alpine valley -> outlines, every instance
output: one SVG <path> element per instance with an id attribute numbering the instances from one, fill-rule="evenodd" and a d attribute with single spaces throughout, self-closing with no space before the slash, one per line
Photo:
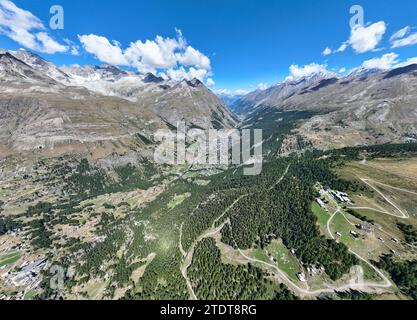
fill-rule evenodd
<path id="1" fill-rule="evenodd" d="M 96 66 L 57 66 L 32 52 L 0 50 L 0 299 L 49 299 L 216 300 L 417 299 L 417 65 L 411 64 L 388 70 L 358 68 L 346 76 L 322 71 L 304 77 L 292 78 L 270 87 L 237 97 L 217 95 L 197 79 L 177 81 L 150 73 L 140 73 L 107 64 Z M 244 176 L 245 165 L 160 164 L 154 161 L 154 153 L 160 144 L 155 134 L 161 129 L 177 132 L 179 122 L 189 129 L 263 129 L 263 169 L 261 175 Z M 57 275 L 63 278 L 55 285 Z M 188 139 L 187 146 L 196 142 Z"/>

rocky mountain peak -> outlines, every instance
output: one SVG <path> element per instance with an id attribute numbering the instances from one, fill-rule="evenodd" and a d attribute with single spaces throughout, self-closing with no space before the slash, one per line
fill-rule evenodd
<path id="1" fill-rule="evenodd" d="M 145 74 L 144 79 L 143 77 L 143 82 L 148 83 L 160 83 L 164 82 L 164 79 L 162 77 L 158 77 L 154 75 L 155 74 L 148 72 L 150 73 Z"/>

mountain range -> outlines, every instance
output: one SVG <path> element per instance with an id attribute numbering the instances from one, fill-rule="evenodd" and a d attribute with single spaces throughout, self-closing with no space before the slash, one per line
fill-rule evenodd
<path id="1" fill-rule="evenodd" d="M 292 133 L 301 136 L 310 144 L 319 149 L 329 149 L 350 146 L 415 141 L 417 137 L 417 65 L 414 64 L 388 71 L 373 69 L 357 69 L 345 77 L 329 72 L 322 72 L 298 79 L 290 79 L 262 91 L 258 90 L 243 97 L 232 105 L 233 111 L 244 117 L 246 122 L 262 122 L 271 111 L 290 112 L 308 112 L 312 115 L 299 123 Z"/>
<path id="2" fill-rule="evenodd" d="M 23 153 L 31 154 L 35 152 L 56 155 L 68 152 L 81 152 L 95 158 L 105 156 L 112 153 L 141 148 L 150 140 L 157 129 L 175 127 L 180 120 L 190 126 L 204 129 L 215 128 L 231 128 L 236 125 L 237 119 L 217 96 L 196 79 L 176 82 L 158 77 L 150 73 L 142 74 L 122 70 L 112 65 L 59 67 L 35 54 L 24 50 L 14 51 L 0 50 L 0 153 L 4 156 Z"/>
<path id="3" fill-rule="evenodd" d="M 198 79 L 178 81 L 163 78 L 150 73 L 143 74 L 125 70 L 107 64 L 99 66 L 69 66 L 59 67 L 37 55 L 26 50 L 12 51 L 0 50 L 0 154 L 5 155 L 25 153 L 30 154 L 37 153 L 55 155 L 70 152 L 79 152 L 98 159 L 110 154 L 144 149 L 158 128 L 175 128 L 178 122 L 183 121 L 190 127 L 206 129 L 237 128 L 239 123 L 262 127 L 276 114 L 278 124 L 282 113 L 303 112 L 309 115 L 299 120 L 289 133 L 283 138 L 285 149 L 293 150 L 294 137 L 301 137 L 310 148 L 329 149 L 350 146 L 413 141 L 417 140 L 417 65 L 411 65 L 388 71 L 373 69 L 357 69 L 344 77 L 332 72 L 319 72 L 303 78 L 290 79 L 264 90 L 258 90 L 239 97 L 231 97 L 220 92 L 217 96 Z M 229 110 L 224 100 L 230 104 Z"/>

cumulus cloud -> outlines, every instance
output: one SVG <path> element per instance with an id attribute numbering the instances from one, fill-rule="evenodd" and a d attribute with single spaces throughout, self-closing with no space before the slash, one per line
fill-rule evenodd
<path id="1" fill-rule="evenodd" d="M 374 58 L 363 62 L 361 66 L 362 68 L 371 69 L 389 70 L 393 69 L 407 66 L 413 64 L 417 64 L 417 57 L 408 58 L 407 60 L 403 61 L 400 58 L 398 54 L 394 53 L 387 53 L 380 57 Z"/>
<path id="2" fill-rule="evenodd" d="M 342 67 L 339 71 L 339 73 L 344 73 L 348 70 L 344 67 Z"/>
<path id="3" fill-rule="evenodd" d="M 331 54 L 332 52 L 332 50 L 328 47 L 326 47 L 322 53 L 322 55 L 326 56 Z"/>
<path id="4" fill-rule="evenodd" d="M 210 63 L 211 65 L 210 59 L 199 51 L 190 46 L 188 46 L 184 53 L 181 53 L 176 55 L 178 60 L 178 62 L 187 66 L 197 66 L 198 68 L 205 69 L 207 69 L 205 70 L 211 69 Z"/>
<path id="5" fill-rule="evenodd" d="M 49 54 L 51 54 L 68 51 L 68 47 L 57 42 L 46 32 L 46 29 L 40 19 L 28 11 L 17 7 L 11 0 L 0 0 L 0 32 L 21 45 L 29 49 Z"/>
<path id="6" fill-rule="evenodd" d="M 178 59 L 175 52 L 181 49 L 183 45 L 181 38 L 178 39 L 164 38 L 158 35 L 154 41 L 148 40 L 144 42 L 139 40 L 135 43 L 131 43 L 129 47 L 121 54 L 129 62 L 126 64 L 138 69 L 140 71 L 149 71 L 153 72 L 157 69 L 167 69 L 176 66 Z"/>
<path id="7" fill-rule="evenodd" d="M 111 64 L 118 65 L 129 65 L 122 50 L 117 42 L 111 43 L 107 38 L 99 36 L 92 34 L 89 35 L 85 35 L 79 36 L 79 40 L 83 45 L 85 50 L 90 53 L 94 55 L 98 60 Z"/>
<path id="8" fill-rule="evenodd" d="M 367 69 L 374 69 L 389 70 L 399 63 L 398 56 L 399 58 L 398 54 L 394 53 L 387 53 L 389 54 L 384 54 L 382 57 L 376 58 L 371 59 L 364 62 L 363 61 L 362 67 L 366 68 Z"/>
<path id="9" fill-rule="evenodd" d="M 350 38 L 349 43 L 352 47 L 357 53 L 364 53 L 369 51 L 376 50 L 375 49 L 382 39 L 386 31 L 386 25 L 384 21 L 381 21 L 370 25 L 366 27 L 364 26 L 358 26 L 352 29 Z"/>
<path id="10" fill-rule="evenodd" d="M 287 78 L 287 80 L 294 80 L 310 76 L 314 74 L 321 73 L 327 73 L 329 72 L 326 67 L 326 65 L 323 65 L 315 63 L 310 63 L 312 64 L 306 65 L 301 67 L 297 65 L 291 65 L 289 69 L 290 73 L 290 74 Z"/>
<path id="11" fill-rule="evenodd" d="M 211 70 L 211 62 L 209 58 L 198 50 L 189 45 L 179 29 L 176 38 L 166 38 L 158 36 L 153 40 L 148 40 L 144 41 L 139 40 L 130 44 L 125 50 L 117 41 L 110 41 L 105 37 L 92 34 L 88 35 L 80 35 L 79 39 L 86 51 L 95 56 L 99 61 L 120 66 L 126 66 L 135 68 L 140 72 L 147 72 L 158 73 L 162 76 L 175 80 L 190 80 L 194 78 L 204 81 L 209 85 L 214 85 L 214 80 L 207 78 L 212 75 Z"/>

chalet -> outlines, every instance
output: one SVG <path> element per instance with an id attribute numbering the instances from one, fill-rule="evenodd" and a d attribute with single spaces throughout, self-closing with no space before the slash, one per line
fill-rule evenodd
<path id="1" fill-rule="evenodd" d="M 354 231 L 350 231 L 350 235 L 357 239 L 359 237 L 358 233 Z"/>
<path id="2" fill-rule="evenodd" d="M 305 274 L 304 273 L 300 273 L 297 275 L 299 280 L 302 282 L 307 282 L 306 279 Z"/>
<path id="3" fill-rule="evenodd" d="M 327 211 L 327 209 L 324 202 L 319 198 L 316 199 L 316 200 L 320 207 L 326 211 Z"/>
<path id="4" fill-rule="evenodd" d="M 371 234 L 372 233 L 372 229 L 367 226 L 363 225 L 364 224 L 359 224 L 355 226 L 358 228 L 358 229 L 363 231 L 367 233 L 367 234 Z"/>

